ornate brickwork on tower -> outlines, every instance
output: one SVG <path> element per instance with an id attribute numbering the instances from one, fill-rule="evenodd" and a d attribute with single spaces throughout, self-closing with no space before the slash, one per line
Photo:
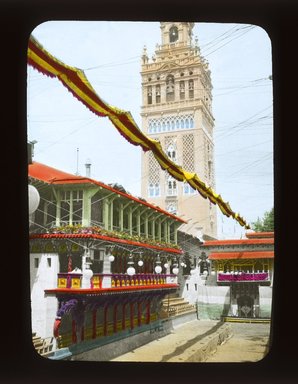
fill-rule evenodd
<path id="1" fill-rule="evenodd" d="M 193 40 L 193 32 L 194 23 L 180 22 L 161 22 L 161 45 L 157 44 L 155 52 L 150 61 L 145 46 L 142 56 L 141 74 L 142 78 L 142 130 L 149 136 L 160 141 L 163 149 L 171 159 L 185 170 L 196 173 L 207 184 L 215 190 L 213 129 L 214 125 L 214 119 L 212 113 L 212 85 L 208 64 L 201 55 L 197 39 Z M 202 197 L 186 183 L 178 182 L 165 171 L 161 169 L 151 153 L 143 153 L 142 162 L 142 196 L 147 200 L 171 212 L 181 216 L 190 221 L 182 230 L 196 236 L 200 233 L 207 236 L 216 237 L 217 232 L 216 213 L 216 207 Z"/>

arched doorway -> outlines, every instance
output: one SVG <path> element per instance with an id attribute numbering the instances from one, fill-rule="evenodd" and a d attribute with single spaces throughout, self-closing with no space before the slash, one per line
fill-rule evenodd
<path id="1" fill-rule="evenodd" d="M 246 295 L 241 295 L 237 300 L 238 312 L 238 316 L 241 317 L 253 317 L 253 307 L 254 301 L 253 297 Z"/>

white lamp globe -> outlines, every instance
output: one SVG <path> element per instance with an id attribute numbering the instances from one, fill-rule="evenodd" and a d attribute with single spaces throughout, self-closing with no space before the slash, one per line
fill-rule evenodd
<path id="1" fill-rule="evenodd" d="M 155 272 L 158 274 L 161 273 L 162 269 L 163 268 L 159 265 L 158 264 L 155 268 Z"/>
<path id="2" fill-rule="evenodd" d="M 130 276 L 134 275 L 135 273 L 135 268 L 133 267 L 129 267 L 127 270 L 127 274 Z"/>
<path id="3" fill-rule="evenodd" d="M 109 256 L 109 261 L 112 262 L 115 260 L 115 257 L 112 255 Z"/>
<path id="4" fill-rule="evenodd" d="M 144 264 L 142 260 L 139 260 L 138 263 L 139 266 L 143 266 L 143 264 Z"/>
<path id="5" fill-rule="evenodd" d="M 40 200 L 40 196 L 38 191 L 34 186 L 30 185 L 28 185 L 28 193 L 29 209 L 29 213 L 30 215 L 35 212 L 38 207 Z"/>
<path id="6" fill-rule="evenodd" d="M 166 262 L 164 265 L 164 269 L 165 267 L 167 269 L 169 266 L 168 262 L 167 264 Z"/>
<path id="7" fill-rule="evenodd" d="M 177 275 L 179 271 L 180 270 L 176 267 L 174 267 L 172 271 L 175 275 Z"/>

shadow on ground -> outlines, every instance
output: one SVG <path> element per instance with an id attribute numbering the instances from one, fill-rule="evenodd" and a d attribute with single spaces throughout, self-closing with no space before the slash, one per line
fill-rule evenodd
<path id="1" fill-rule="evenodd" d="M 161 362 L 165 362 L 176 356 L 181 354 L 188 349 L 193 345 L 201 340 L 207 336 L 211 335 L 219 329 L 223 323 L 220 320 L 220 322 L 203 334 L 197 336 L 188 341 L 182 345 L 178 347 L 171 353 L 163 356 Z"/>

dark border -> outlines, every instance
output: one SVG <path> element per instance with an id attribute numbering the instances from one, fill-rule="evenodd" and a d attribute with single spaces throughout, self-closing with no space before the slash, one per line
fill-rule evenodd
<path id="1" fill-rule="evenodd" d="M 297 383 L 297 333 L 296 329 L 297 255 L 296 245 L 297 231 L 296 227 L 297 203 L 296 160 L 297 146 L 295 137 L 297 126 L 297 70 L 296 57 L 298 29 L 298 3 L 294 0 L 224 0 L 157 0 L 86 0 L 82 1 L 58 0 L 2 0 L 0 5 L 1 47 L 1 100 L 2 160 L 1 173 L 3 197 L 1 275 L 1 310 L 0 383 L 83 383 L 92 382 L 125 383 L 182 382 L 189 381 L 213 383 Z M 273 66 L 275 138 L 274 151 L 275 203 L 275 239 L 276 249 L 272 328 L 272 346 L 269 355 L 259 363 L 189 364 L 180 363 L 166 364 L 95 363 L 91 362 L 53 362 L 37 356 L 31 345 L 30 312 L 30 294 L 27 283 L 29 278 L 27 204 L 26 101 L 26 51 L 29 34 L 39 24 L 50 19 L 63 20 L 133 20 L 156 21 L 181 20 L 203 22 L 228 22 L 256 24 L 264 28 L 272 40 Z"/>

